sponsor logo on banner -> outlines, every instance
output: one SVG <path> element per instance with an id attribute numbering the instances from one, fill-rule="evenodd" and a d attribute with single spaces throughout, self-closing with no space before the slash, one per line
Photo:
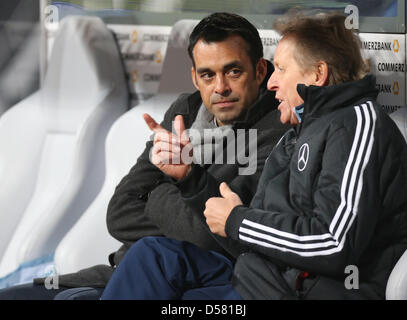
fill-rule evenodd
<path id="1" fill-rule="evenodd" d="M 400 90 L 400 89 L 399 85 L 397 81 L 395 81 L 392 88 L 393 92 L 394 95 L 398 95 Z"/>
<path id="2" fill-rule="evenodd" d="M 274 30 L 265 30 L 260 29 L 259 32 L 260 37 L 263 45 L 263 50 L 264 58 L 270 60 L 272 60 L 277 46 L 281 38 L 281 35 Z"/>
<path id="3" fill-rule="evenodd" d="M 400 47 L 399 41 L 396 38 L 393 42 L 389 41 L 383 42 L 385 41 L 363 41 L 362 44 L 362 49 L 372 51 L 393 51 L 398 54 Z"/>
<path id="4" fill-rule="evenodd" d="M 262 42 L 263 46 L 277 46 L 280 40 L 279 38 L 269 37 L 261 37 Z"/>
<path id="5" fill-rule="evenodd" d="M 140 52 L 128 53 L 122 53 L 123 56 L 125 60 L 144 61 L 157 62 L 155 63 L 161 64 L 163 60 L 163 56 L 160 50 L 158 50 L 154 53 L 144 53 Z"/>
<path id="6" fill-rule="evenodd" d="M 159 82 L 161 77 L 161 74 L 157 74 L 145 73 L 143 76 L 143 81 L 146 82 Z"/>
<path id="7" fill-rule="evenodd" d="M 400 72 L 405 73 L 405 64 L 403 63 L 385 62 L 379 62 L 377 65 L 377 70 L 380 72 Z"/>
<path id="8" fill-rule="evenodd" d="M 376 87 L 379 91 L 379 93 L 392 93 L 392 88 L 391 84 L 376 84 Z"/>
<path id="9" fill-rule="evenodd" d="M 138 79 L 138 74 L 136 70 L 133 70 L 131 73 L 131 78 L 134 84 L 135 83 L 136 83 Z"/>
<path id="10" fill-rule="evenodd" d="M 370 73 L 371 69 L 371 64 L 372 66 L 371 61 L 371 60 L 372 59 L 368 58 L 366 60 L 365 58 L 365 63 L 368 69 L 367 70 L 368 73 Z"/>
<path id="11" fill-rule="evenodd" d="M 161 64 L 163 60 L 163 56 L 160 50 L 157 50 L 155 53 L 155 61 L 159 64 Z"/>
<path id="12" fill-rule="evenodd" d="M 117 24 L 108 24 L 108 27 L 114 32 L 119 43 L 120 50 L 128 76 L 130 87 L 130 91 L 133 103 L 138 103 L 151 97 L 158 91 L 161 75 L 163 62 L 164 62 L 169 37 L 172 27 L 170 26 L 131 25 Z"/>
<path id="13" fill-rule="evenodd" d="M 130 39 L 132 43 L 136 43 L 138 39 L 138 35 L 137 30 L 133 30 L 130 35 Z"/>
<path id="14" fill-rule="evenodd" d="M 376 84 L 376 88 L 378 89 L 380 94 L 384 93 L 385 94 L 389 94 L 398 95 L 400 91 L 400 87 L 398 81 L 394 81 L 393 83 L 378 83 Z"/>
<path id="15" fill-rule="evenodd" d="M 154 54 L 148 54 L 139 52 L 131 53 L 125 53 L 127 52 L 123 53 L 123 57 L 125 60 L 129 60 L 146 61 L 153 61 L 154 59 Z"/>
<path id="16" fill-rule="evenodd" d="M 399 43 L 397 39 L 395 39 L 393 43 L 393 50 L 395 53 L 399 53 L 398 52 L 400 48 L 400 47 Z"/>
<path id="17" fill-rule="evenodd" d="M 167 34 L 149 34 L 147 33 L 143 35 L 143 41 L 148 42 L 167 42 L 169 37 L 169 35 Z"/>
<path id="18" fill-rule="evenodd" d="M 363 41 L 362 44 L 362 49 L 366 50 L 379 51 L 391 51 L 392 49 L 392 43 L 390 42 L 371 41 Z"/>
<path id="19" fill-rule="evenodd" d="M 362 52 L 370 63 L 370 73 L 376 74 L 376 84 L 379 94 L 377 99 L 387 113 L 391 113 L 406 104 L 406 44 L 405 35 L 389 34 L 374 34 L 362 33 L 360 36 L 362 43 Z"/>
<path id="20" fill-rule="evenodd" d="M 390 114 L 391 113 L 395 111 L 396 111 L 402 107 L 403 106 L 397 105 L 385 105 L 381 104 L 382 108 L 385 112 Z"/>
<path id="21" fill-rule="evenodd" d="M 155 54 L 153 53 L 149 53 L 135 52 L 133 53 L 123 53 L 123 56 L 125 60 L 129 60 L 144 61 L 154 61 L 155 59 Z"/>
<path id="22" fill-rule="evenodd" d="M 157 92 L 161 76 L 161 72 L 171 29 L 171 26 L 114 25 L 110 25 L 119 40 L 121 51 L 130 80 L 134 83 L 132 90 L 137 95 L 139 100 L 146 98 Z M 375 74 L 377 79 L 376 87 L 379 91 L 378 101 L 387 112 L 391 112 L 406 104 L 406 44 L 405 35 L 368 33 L 360 33 L 363 57 L 369 67 L 369 73 Z M 264 49 L 264 55 L 266 59 L 272 60 L 276 48 L 281 38 L 279 34 L 273 30 L 260 29 L 259 32 Z"/>

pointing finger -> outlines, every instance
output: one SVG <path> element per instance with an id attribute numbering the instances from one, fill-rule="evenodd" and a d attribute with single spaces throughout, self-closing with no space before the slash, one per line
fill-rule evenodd
<path id="1" fill-rule="evenodd" d="M 165 130 L 162 126 L 157 123 L 149 114 L 145 113 L 144 115 L 143 113 L 143 117 L 150 130 L 151 130 L 155 132 L 162 130 Z"/>
<path id="2" fill-rule="evenodd" d="M 185 144 L 189 142 L 189 138 L 186 131 L 185 130 L 185 124 L 182 115 L 177 115 L 174 120 L 174 128 L 175 132 L 180 139 L 181 141 L 181 143 Z"/>

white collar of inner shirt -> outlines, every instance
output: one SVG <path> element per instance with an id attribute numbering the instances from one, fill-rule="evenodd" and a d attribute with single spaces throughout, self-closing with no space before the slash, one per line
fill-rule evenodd
<path id="1" fill-rule="evenodd" d="M 216 117 L 214 115 L 213 120 L 215 127 L 219 127 L 217 123 Z"/>

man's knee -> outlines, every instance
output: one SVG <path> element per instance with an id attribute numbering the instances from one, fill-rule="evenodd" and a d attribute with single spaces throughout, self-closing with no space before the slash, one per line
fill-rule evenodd
<path id="1" fill-rule="evenodd" d="M 177 240 L 162 237 L 148 236 L 150 237 L 145 237 L 139 240 L 133 244 L 125 256 L 126 259 L 145 261 L 151 259 L 151 258 L 155 260 L 159 258 L 168 257 L 169 252 L 173 257 L 174 253 L 178 253 L 182 252 L 183 244 L 182 242 Z"/>
<path id="2" fill-rule="evenodd" d="M 168 249 L 173 248 L 180 245 L 181 243 L 180 241 L 163 237 L 149 236 L 143 238 L 139 240 L 134 244 L 132 246 L 130 250 L 131 251 L 140 251 L 149 250 L 153 249 L 155 251 L 158 249 L 166 248 Z"/>
<path id="3" fill-rule="evenodd" d="M 67 289 L 66 287 L 61 287 L 57 289 L 48 289 L 43 285 L 39 285 L 31 283 L 26 284 L 18 285 L 0 290 L 0 300 L 52 300 L 58 294 L 63 291 Z"/>
<path id="4" fill-rule="evenodd" d="M 96 300 L 100 299 L 104 289 L 103 288 L 81 287 L 79 288 L 71 288 L 63 291 L 55 296 L 54 300 Z"/>

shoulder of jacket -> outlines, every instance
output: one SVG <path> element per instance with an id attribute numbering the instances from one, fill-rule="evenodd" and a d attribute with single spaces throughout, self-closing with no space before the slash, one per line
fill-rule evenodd
<path id="1" fill-rule="evenodd" d="M 366 98 L 345 107 L 337 110 L 330 114 L 332 120 L 328 122 L 332 125 L 330 126 L 347 128 L 356 127 L 358 123 L 365 125 L 365 123 L 371 123 L 375 122 L 378 118 L 383 116 L 383 111 L 378 103 L 374 100 Z"/>
<path id="2" fill-rule="evenodd" d="M 194 93 L 181 93 L 177 98 L 172 104 L 170 110 L 171 110 L 178 113 L 187 113 L 190 108 L 194 108 L 196 106 L 198 109 L 202 102 L 201 98 L 200 93 L 199 91 L 195 91 Z"/>

